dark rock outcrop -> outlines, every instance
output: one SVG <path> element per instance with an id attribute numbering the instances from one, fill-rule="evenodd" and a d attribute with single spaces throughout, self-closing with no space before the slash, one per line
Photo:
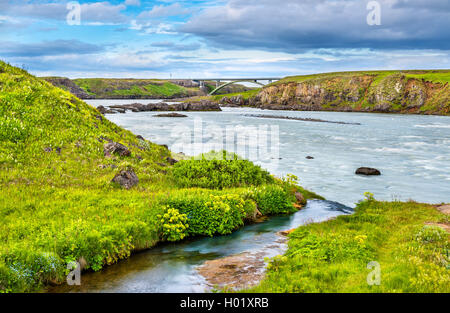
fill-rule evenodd
<path id="1" fill-rule="evenodd" d="M 89 94 L 72 81 L 71 79 L 63 77 L 44 77 L 43 79 L 55 86 L 68 91 L 77 97 L 81 99 L 93 99 L 96 97 Z"/>
<path id="2" fill-rule="evenodd" d="M 152 103 L 146 104 L 137 103 L 122 105 L 114 105 L 108 107 L 120 112 L 124 112 L 127 110 L 134 112 L 164 111 L 221 111 L 220 106 L 216 102 L 208 100 L 201 100 L 197 101 L 176 103 L 170 105 L 164 102 L 156 103 Z"/>
<path id="3" fill-rule="evenodd" d="M 174 165 L 174 164 L 178 163 L 178 161 L 170 157 L 167 157 L 166 160 L 170 165 Z"/>
<path id="4" fill-rule="evenodd" d="M 109 142 L 105 144 L 104 145 L 104 154 L 106 157 L 110 157 L 113 154 L 117 154 L 120 156 L 129 156 L 131 155 L 131 151 L 125 146 L 119 143 L 115 142 Z"/>
<path id="5" fill-rule="evenodd" d="M 375 176 L 381 175 L 381 173 L 378 169 L 365 167 L 361 167 L 356 170 L 355 174 L 362 175 L 370 176 L 377 175 Z"/>
<path id="6" fill-rule="evenodd" d="M 164 114 L 158 114 L 153 116 L 156 117 L 178 117 L 176 118 L 182 117 L 186 117 L 188 116 L 178 113 L 168 113 Z"/>
<path id="7" fill-rule="evenodd" d="M 126 189 L 129 189 L 138 184 L 139 180 L 133 169 L 127 169 L 129 170 L 124 170 L 122 171 L 113 178 L 112 182 L 117 183 Z"/>

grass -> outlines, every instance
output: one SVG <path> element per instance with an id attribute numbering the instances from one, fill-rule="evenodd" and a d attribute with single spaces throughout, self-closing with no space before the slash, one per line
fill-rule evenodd
<path id="1" fill-rule="evenodd" d="M 130 97 L 138 97 L 143 98 L 147 97 L 152 98 L 164 98 L 185 97 L 193 93 L 193 89 L 183 87 L 167 81 L 159 80 L 125 79 L 104 79 L 94 78 L 92 79 L 75 79 L 74 82 L 81 88 L 89 94 L 94 95 L 98 98 Z"/>
<path id="2" fill-rule="evenodd" d="M 261 88 L 257 88 L 255 89 L 243 92 L 230 93 L 221 95 L 213 95 L 212 97 L 214 101 L 219 101 L 223 99 L 225 97 L 232 98 L 230 97 L 241 96 L 245 100 L 247 100 L 253 97 L 258 94 L 261 90 Z"/>
<path id="3" fill-rule="evenodd" d="M 185 166 L 193 166 L 201 173 L 205 173 L 203 166 L 210 169 L 207 174 L 214 179 L 210 189 L 189 188 L 196 185 L 193 178 L 180 184 L 168 159 L 172 153 L 166 148 L 142 139 L 107 120 L 94 108 L 69 93 L 14 67 L 0 61 L 0 292 L 33 292 L 51 284 L 64 283 L 67 272 L 66 266 L 69 262 L 83 260 L 87 263 L 86 270 L 97 270 L 128 257 L 135 251 L 152 247 L 159 241 L 184 239 L 185 233 L 172 233 L 190 225 L 195 225 L 188 235 L 226 234 L 242 226 L 251 212 L 264 202 L 272 204 L 271 210 L 277 210 L 276 200 L 270 202 L 273 193 L 264 193 L 265 185 L 276 185 L 279 192 L 292 193 L 284 181 L 256 179 L 269 174 L 247 161 L 228 160 L 228 176 L 209 166 L 216 161 L 199 161 L 199 167 L 190 159 Z M 139 179 L 139 184 L 128 191 L 111 181 L 120 171 L 133 169 Z M 113 155 L 107 158 L 102 148 L 109 140 L 123 144 L 132 152 L 130 156 Z M 248 176 L 244 182 L 235 170 L 234 162 L 243 164 L 252 169 L 253 181 Z M 225 185 L 224 181 L 239 181 L 238 188 Z M 253 199 L 251 195 L 261 189 L 263 196 Z M 311 194 L 299 187 L 295 187 L 308 198 Z M 225 217 L 229 223 L 224 227 L 219 221 Z M 160 220 L 169 213 L 168 223 Z M 179 222 L 172 225 L 170 214 Z M 288 205 L 283 200 L 280 211 Z M 167 85 L 167 93 L 173 88 Z M 183 169 L 182 160 L 178 166 Z"/>
<path id="4" fill-rule="evenodd" d="M 342 216 L 326 222 L 310 224 L 299 228 L 289 235 L 289 248 L 285 255 L 276 257 L 269 263 L 266 278 L 256 287 L 245 291 L 256 292 L 352 292 L 395 292 L 450 292 L 449 253 L 449 234 L 439 227 L 424 224 L 431 222 L 449 223 L 448 217 L 429 205 L 412 202 L 380 202 L 370 199 L 360 203 L 353 215 Z M 379 285 L 367 283 L 367 278 L 374 268 L 368 268 L 368 264 L 373 261 L 378 262 L 381 272 Z"/>
<path id="5" fill-rule="evenodd" d="M 369 75 L 374 77 L 374 81 L 376 82 L 381 80 L 387 76 L 401 73 L 411 78 L 423 79 L 426 81 L 434 82 L 444 84 L 449 82 L 450 76 L 450 70 L 410 70 L 398 71 L 400 70 L 393 71 L 390 70 L 386 71 L 359 71 L 337 72 L 324 73 L 307 75 L 294 76 L 290 76 L 282 79 L 269 85 L 277 85 L 286 83 L 297 82 L 295 83 L 311 80 L 328 79 L 338 77 L 349 77 Z"/>

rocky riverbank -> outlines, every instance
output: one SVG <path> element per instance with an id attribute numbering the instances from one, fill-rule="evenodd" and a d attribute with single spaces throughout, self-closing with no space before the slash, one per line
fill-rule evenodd
<path id="1" fill-rule="evenodd" d="M 194 101 L 171 104 L 168 104 L 164 102 L 144 104 L 140 103 L 136 103 L 120 105 L 113 105 L 105 107 L 100 105 L 97 109 L 103 114 L 107 114 L 124 113 L 127 111 L 138 112 L 161 111 L 221 111 L 219 104 L 215 102 L 207 100 L 200 100 L 198 101 Z"/>
<path id="2" fill-rule="evenodd" d="M 272 110 L 332 111 L 425 114 L 450 115 L 450 90 L 448 84 L 450 71 L 444 70 L 442 71 L 409 71 L 353 72 L 322 74 L 306 76 L 289 77 L 265 87 L 255 95 L 248 97 L 236 95 L 222 97 L 218 102 L 224 106 L 237 107 L 246 106 Z"/>

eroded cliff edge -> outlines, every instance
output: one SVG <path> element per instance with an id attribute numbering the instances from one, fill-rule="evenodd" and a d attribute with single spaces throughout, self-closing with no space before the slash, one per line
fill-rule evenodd
<path id="1" fill-rule="evenodd" d="M 248 106 L 266 109 L 287 110 L 330 111 L 345 111 L 424 114 L 450 115 L 450 92 L 448 83 L 450 76 L 450 70 L 437 70 L 435 71 L 391 71 L 369 72 L 348 72 L 289 77 L 262 88 L 260 92 L 246 97 L 245 95 L 221 98 L 220 103 L 226 106 Z"/>

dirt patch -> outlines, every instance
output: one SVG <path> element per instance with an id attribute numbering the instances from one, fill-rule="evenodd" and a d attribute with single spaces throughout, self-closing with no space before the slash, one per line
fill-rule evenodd
<path id="1" fill-rule="evenodd" d="M 424 224 L 427 224 L 425 225 L 437 226 L 442 228 L 448 233 L 450 233 L 450 224 L 448 223 L 435 223 L 429 222 Z"/>
<path id="2" fill-rule="evenodd" d="M 445 204 L 447 205 L 443 205 L 437 206 L 437 209 L 441 212 L 447 215 L 449 215 L 450 213 L 450 204 Z"/>
<path id="3" fill-rule="evenodd" d="M 216 287 L 244 288 L 252 286 L 258 283 L 263 278 L 265 266 L 264 257 L 263 253 L 243 253 L 219 259 L 208 261 L 198 268 L 198 272 L 206 279 L 209 285 Z"/>

